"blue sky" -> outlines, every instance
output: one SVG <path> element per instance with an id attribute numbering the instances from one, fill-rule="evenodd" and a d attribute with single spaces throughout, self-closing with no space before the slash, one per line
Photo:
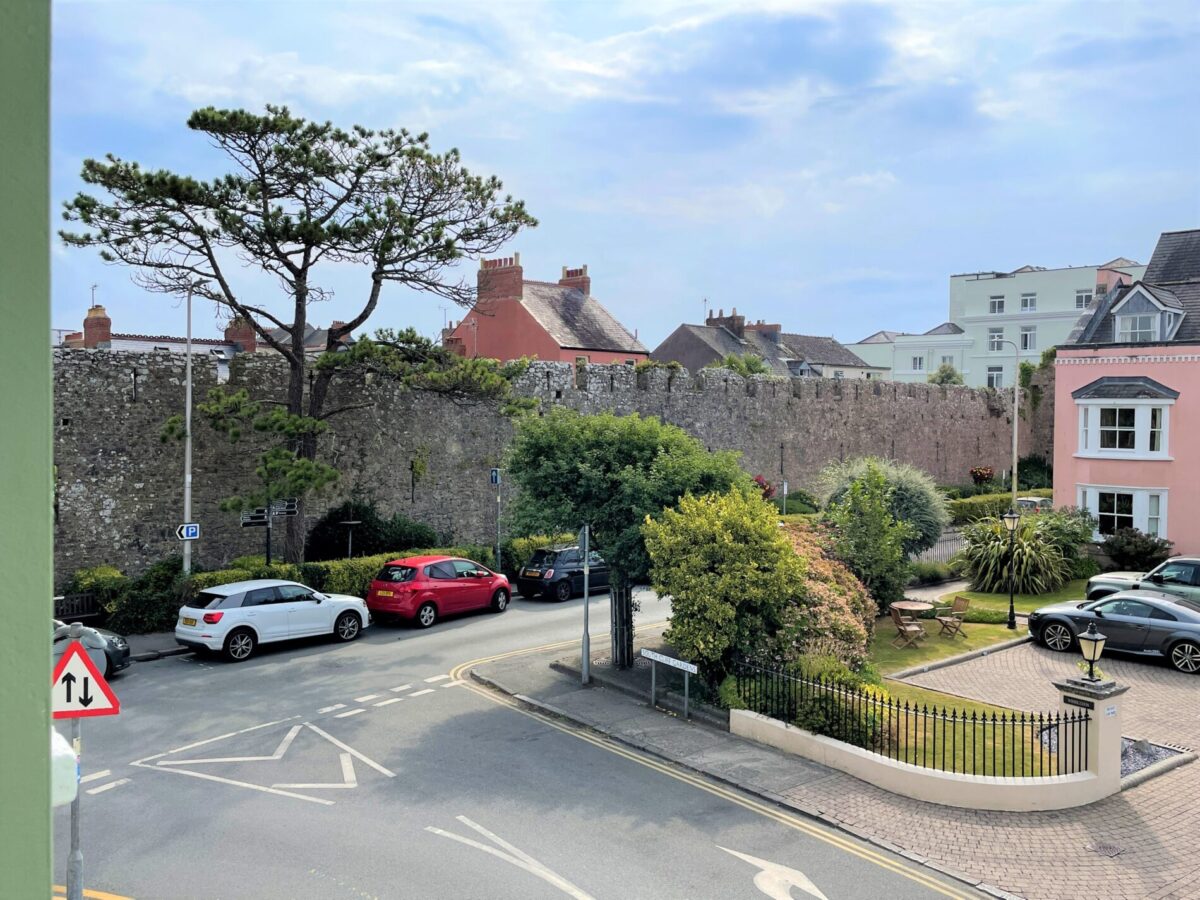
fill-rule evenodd
<path id="1" fill-rule="evenodd" d="M 257 109 L 274 102 L 310 118 L 429 132 L 434 149 L 459 148 L 472 170 L 498 175 L 541 222 L 515 239 L 528 278 L 556 280 L 561 266 L 588 263 L 593 293 L 652 348 L 682 321 L 699 322 L 703 303 L 784 324 L 787 330 L 856 340 L 878 329 L 924 330 L 945 319 L 949 274 L 986 269 L 1094 264 L 1122 254 L 1146 262 L 1160 231 L 1200 226 L 1200 15 L 1192 2 L 785 2 L 391 2 L 152 2 L 60 0 L 54 4 L 53 191 L 57 203 L 80 191 L 80 162 L 109 152 L 153 167 L 206 176 L 222 171 L 223 159 L 183 125 L 191 109 L 208 105 Z M 91 251 L 54 247 L 54 326 L 79 328 L 94 285 L 120 332 L 183 333 L 182 313 L 176 301 L 141 291 L 122 268 L 106 265 Z M 391 286 L 369 327 L 412 325 L 430 336 L 462 311 L 441 309 L 436 298 Z M 338 267 L 321 276 L 334 297 L 309 314 L 318 323 L 351 317 L 368 289 L 362 273 Z M 288 306 L 272 285 L 245 270 L 242 290 L 280 313 Z M 197 316 L 197 334 L 217 335 L 217 319 L 207 310 Z"/>

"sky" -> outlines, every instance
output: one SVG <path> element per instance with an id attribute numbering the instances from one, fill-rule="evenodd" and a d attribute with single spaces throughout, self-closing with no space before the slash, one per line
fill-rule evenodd
<path id="1" fill-rule="evenodd" d="M 1109 2 L 827 2 L 823 0 L 540 2 L 339 2 L 55 0 L 53 29 L 52 188 L 55 207 L 85 188 L 79 176 L 82 160 L 110 153 L 146 166 L 209 178 L 229 170 L 225 158 L 184 124 L 191 110 L 209 105 L 260 111 L 270 102 L 319 121 L 428 132 L 435 151 L 457 147 L 472 172 L 496 175 L 540 222 L 507 245 L 521 254 L 525 278 L 555 281 L 563 266 L 589 265 L 593 294 L 651 349 L 682 322 L 699 323 L 706 305 L 782 324 L 787 331 L 857 340 L 881 328 L 922 332 L 946 319 L 951 273 L 1095 264 L 1123 255 L 1146 263 L 1160 231 L 1200 227 L 1200 7 L 1189 0 Z M 181 302 L 139 289 L 128 270 L 56 241 L 53 252 L 54 327 L 78 330 L 92 297 L 106 306 L 116 332 L 183 334 Z M 432 337 L 463 312 L 436 297 L 390 284 L 367 328 L 412 326 Z M 351 319 L 368 291 L 366 272 L 340 265 L 317 275 L 333 296 L 309 311 L 310 322 Z M 290 306 L 275 284 L 246 269 L 235 272 L 235 288 L 282 315 Z M 214 309 L 196 311 L 196 336 L 218 336 L 221 326 Z"/>

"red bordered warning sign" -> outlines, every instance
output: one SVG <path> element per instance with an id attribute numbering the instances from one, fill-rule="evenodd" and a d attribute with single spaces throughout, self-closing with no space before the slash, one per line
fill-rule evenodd
<path id="1" fill-rule="evenodd" d="M 72 641 L 54 669 L 52 677 L 52 702 L 53 718 L 60 719 L 112 715 L 120 714 L 120 702 L 79 641 Z"/>

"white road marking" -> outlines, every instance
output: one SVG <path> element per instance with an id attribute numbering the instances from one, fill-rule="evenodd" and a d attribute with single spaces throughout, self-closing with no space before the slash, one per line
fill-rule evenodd
<path id="1" fill-rule="evenodd" d="M 221 757 L 216 758 L 160 760 L 156 765 L 161 766 L 168 766 L 207 763 L 222 763 L 260 761 L 272 761 L 279 760 L 287 751 L 296 736 L 302 729 L 301 724 L 292 727 L 271 755 L 263 756 Z"/>
<path id="2" fill-rule="evenodd" d="M 424 683 L 433 683 L 448 679 L 450 676 L 446 674 L 442 674 L 424 679 Z"/>
<path id="3" fill-rule="evenodd" d="M 477 841 L 431 826 L 425 826 L 427 831 L 475 848 L 524 870 L 549 883 L 576 900 L 595 900 L 590 895 L 557 874 L 535 859 L 499 837 L 482 826 L 463 816 L 456 816 L 457 820 L 481 834 L 502 849 L 498 850 Z"/>
<path id="4" fill-rule="evenodd" d="M 111 770 L 105 770 L 84 776 L 79 779 L 79 784 L 84 784 L 107 777 L 111 775 Z"/>
<path id="5" fill-rule="evenodd" d="M 360 760 L 387 777 L 396 777 L 394 773 L 330 735 L 315 725 L 309 723 L 305 723 L 308 728 L 317 733 L 336 746 L 340 749 Z"/>
<path id="6" fill-rule="evenodd" d="M 389 689 L 390 691 L 395 692 L 401 692 L 410 689 L 412 685 L 410 684 L 405 684 L 395 687 Z"/>
<path id="7" fill-rule="evenodd" d="M 760 869 L 753 879 L 754 886 L 763 894 L 775 900 L 792 900 L 791 888 L 795 887 L 820 900 L 829 900 L 801 871 L 716 845 L 722 850 Z"/>
<path id="8" fill-rule="evenodd" d="M 167 768 L 155 770 L 193 777 L 245 788 L 270 794 L 298 799 L 325 805 L 333 805 L 333 801 L 320 798 L 309 797 L 305 795 L 235 780 L 182 768 Z M 131 765 L 141 765 L 138 761 Z M 153 767 L 143 766 L 147 768 Z"/>
<path id="9" fill-rule="evenodd" d="M 375 694 L 370 694 L 360 697 L 354 698 L 354 702 L 359 703 L 364 703 L 378 698 L 381 695 Z"/>
<path id="10" fill-rule="evenodd" d="M 318 714 L 325 714 L 336 710 L 345 708 L 345 704 L 338 703 L 340 704 L 336 704 L 318 709 Z"/>
<path id="11" fill-rule="evenodd" d="M 128 778 L 122 778 L 99 786 L 95 788 L 85 791 L 90 795 L 98 794 L 123 785 L 128 783 L 132 780 Z"/>
<path id="12" fill-rule="evenodd" d="M 175 753 L 181 752 L 238 735 L 258 730 L 298 718 L 300 716 L 292 716 L 287 718 L 266 723 L 196 742 L 161 753 L 145 757 L 130 763 L 134 765 Z"/>
<path id="13" fill-rule="evenodd" d="M 446 688 L 462 685 L 465 682 L 462 680 L 452 680 L 440 686 Z"/>
<path id="14" fill-rule="evenodd" d="M 405 698 L 402 697 L 393 697 L 374 704 L 372 705 L 375 707 L 380 707 L 385 706 L 399 702 Z"/>
<path id="15" fill-rule="evenodd" d="M 343 783 L 276 784 L 272 786 L 276 788 L 321 789 L 352 789 L 358 786 L 351 753 L 344 753 L 339 754 L 343 778 Z"/>
<path id="16" fill-rule="evenodd" d="M 356 708 L 337 714 L 334 718 L 344 718 L 356 715 L 366 711 L 362 708 Z"/>
<path id="17" fill-rule="evenodd" d="M 412 698 L 436 692 L 431 688 L 420 690 L 412 694 L 408 695 L 411 699 Z"/>

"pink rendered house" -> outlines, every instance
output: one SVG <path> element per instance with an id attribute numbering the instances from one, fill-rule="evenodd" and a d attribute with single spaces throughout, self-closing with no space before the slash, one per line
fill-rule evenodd
<path id="1" fill-rule="evenodd" d="M 1056 348 L 1054 485 L 1057 504 L 1086 507 L 1098 520 L 1100 536 L 1128 526 L 1173 540 L 1176 553 L 1200 554 L 1200 229 L 1162 233 L 1142 280 L 1129 284 L 1115 278 L 1097 290 L 1097 299 L 1080 320 L 1067 343 Z"/>

